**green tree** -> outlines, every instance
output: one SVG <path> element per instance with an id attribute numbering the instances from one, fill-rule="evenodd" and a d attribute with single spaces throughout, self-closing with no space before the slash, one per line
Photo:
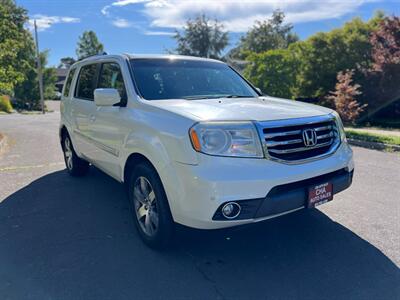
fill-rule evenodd
<path id="1" fill-rule="evenodd" d="M 26 109 L 37 110 L 41 109 L 40 106 L 40 96 L 38 82 L 37 70 L 33 62 L 26 71 L 26 79 L 20 83 L 16 85 L 15 89 L 16 107 Z M 41 64 L 43 69 L 43 76 L 44 98 L 47 99 L 54 99 L 56 89 L 55 84 L 57 80 L 55 68 L 46 68 L 48 61 L 49 50 L 46 50 L 40 53 Z"/>
<path id="2" fill-rule="evenodd" d="M 60 59 L 60 64 L 59 62 L 58 68 L 62 68 L 69 69 L 71 65 L 75 63 L 77 61 L 72 57 L 64 57 Z"/>
<path id="3" fill-rule="evenodd" d="M 76 53 L 79 60 L 90 56 L 99 54 L 103 53 L 104 49 L 104 48 L 103 44 L 99 41 L 95 32 L 93 31 L 85 31 L 79 38 L 79 40 L 77 46 Z"/>
<path id="4" fill-rule="evenodd" d="M 330 91 L 334 90 L 338 73 L 345 70 L 354 70 L 354 81 L 364 86 L 365 78 L 364 73 L 371 68 L 373 61 L 372 54 L 373 47 L 370 40 L 371 34 L 377 29 L 383 18 L 383 14 L 379 13 L 366 23 L 359 18 L 355 18 L 342 27 L 328 32 L 315 34 L 304 41 L 300 41 L 290 44 L 287 48 L 277 52 L 271 50 L 257 54 L 255 51 L 247 53 L 250 63 L 247 67 L 245 72 L 249 79 L 265 91 L 273 95 L 295 98 L 311 98 L 319 100 L 321 104 L 332 104 L 325 100 Z M 364 104 L 365 93 L 359 98 Z"/>
<path id="5" fill-rule="evenodd" d="M 177 42 L 177 47 L 174 52 L 183 55 L 188 55 L 211 58 L 220 58 L 220 55 L 223 50 L 228 44 L 228 33 L 224 29 L 223 25 L 216 20 L 211 22 L 205 15 L 201 15 L 194 20 L 188 20 L 182 34 L 178 30 L 173 37 Z"/>
<path id="6" fill-rule="evenodd" d="M 231 50 L 229 55 L 234 58 L 244 59 L 249 53 L 259 53 L 275 49 L 284 49 L 294 42 L 298 41 L 298 36 L 292 32 L 293 24 L 284 24 L 285 15 L 281 10 L 275 10 L 270 19 L 262 21 L 256 21 L 252 28 L 241 38 L 238 47 Z"/>
<path id="7" fill-rule="evenodd" d="M 361 70 L 368 69 L 372 63 L 371 52 L 372 47 L 369 39 L 371 34 L 376 27 L 379 19 L 383 16 L 379 15 L 367 22 L 363 22 L 360 18 L 355 18 L 345 24 L 342 28 L 336 29 L 326 33 L 317 33 L 305 41 L 298 42 L 289 46 L 289 51 L 293 52 L 301 63 L 297 77 L 297 84 L 295 97 L 306 98 L 316 98 L 323 99 L 330 91 L 334 89 L 336 82 L 336 75 L 341 71 L 349 69 L 357 70 L 354 75 L 356 82 L 362 77 Z"/>
<path id="8" fill-rule="evenodd" d="M 23 27 L 28 18 L 26 10 L 16 5 L 14 0 L 0 0 L 0 94 L 12 94 L 15 85 L 23 81 L 25 77 L 25 71 L 28 67 L 34 55 L 34 48 L 32 36 L 29 31 Z"/>
<path id="9" fill-rule="evenodd" d="M 266 94 L 277 97 L 289 98 L 293 97 L 297 71 L 299 63 L 292 53 L 286 49 L 277 49 L 275 50 L 271 50 L 261 53 L 254 53 L 248 56 L 247 58 L 249 62 L 244 72 L 244 76 L 248 78 L 259 88 Z"/>

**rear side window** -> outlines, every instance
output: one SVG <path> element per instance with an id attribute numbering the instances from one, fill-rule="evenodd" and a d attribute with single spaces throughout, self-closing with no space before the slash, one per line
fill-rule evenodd
<path id="1" fill-rule="evenodd" d="M 122 74 L 120 67 L 117 63 L 104 63 L 102 66 L 99 77 L 98 88 L 112 88 L 117 89 L 121 97 L 122 102 L 126 102 L 127 96 L 125 87 Z"/>
<path id="2" fill-rule="evenodd" d="M 93 100 L 94 98 L 94 89 L 96 76 L 97 66 L 96 64 L 92 64 L 90 65 L 86 65 L 81 68 L 79 75 L 76 91 L 76 97 L 79 98 L 87 100 Z"/>
<path id="3" fill-rule="evenodd" d="M 72 80 L 74 76 L 76 69 L 74 68 L 70 70 L 68 76 L 67 81 L 66 79 L 65 86 L 63 96 L 68 97 L 69 95 L 70 87 L 71 89 Z"/>

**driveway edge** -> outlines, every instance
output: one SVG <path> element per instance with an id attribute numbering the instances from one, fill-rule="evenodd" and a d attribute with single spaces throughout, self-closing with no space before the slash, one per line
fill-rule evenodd
<path id="1" fill-rule="evenodd" d="M 351 146 L 352 145 L 362 147 L 370 149 L 380 150 L 384 150 L 396 152 L 400 152 L 400 146 L 388 144 L 373 142 L 359 140 L 347 138 L 347 140 Z"/>
<path id="2" fill-rule="evenodd" d="M 6 137 L 5 135 L 0 133 L 0 152 L 5 148 L 6 144 Z"/>

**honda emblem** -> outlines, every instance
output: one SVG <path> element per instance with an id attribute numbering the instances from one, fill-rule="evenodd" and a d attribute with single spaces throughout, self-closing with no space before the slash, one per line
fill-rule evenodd
<path id="1" fill-rule="evenodd" d="M 302 134 L 304 145 L 307 147 L 312 147 L 316 145 L 317 143 L 317 134 L 315 130 L 313 129 L 306 129 L 304 130 L 303 130 Z"/>

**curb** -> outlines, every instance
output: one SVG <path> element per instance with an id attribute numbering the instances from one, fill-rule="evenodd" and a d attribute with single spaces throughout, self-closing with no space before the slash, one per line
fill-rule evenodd
<path id="1" fill-rule="evenodd" d="M 0 152 L 5 148 L 6 144 L 6 136 L 0 133 Z"/>
<path id="2" fill-rule="evenodd" d="M 360 140 L 351 139 L 347 138 L 348 143 L 351 145 L 362 147 L 370 149 L 381 150 L 386 150 L 396 152 L 400 152 L 400 146 L 396 145 L 386 144 L 382 143 L 372 142 Z"/>

